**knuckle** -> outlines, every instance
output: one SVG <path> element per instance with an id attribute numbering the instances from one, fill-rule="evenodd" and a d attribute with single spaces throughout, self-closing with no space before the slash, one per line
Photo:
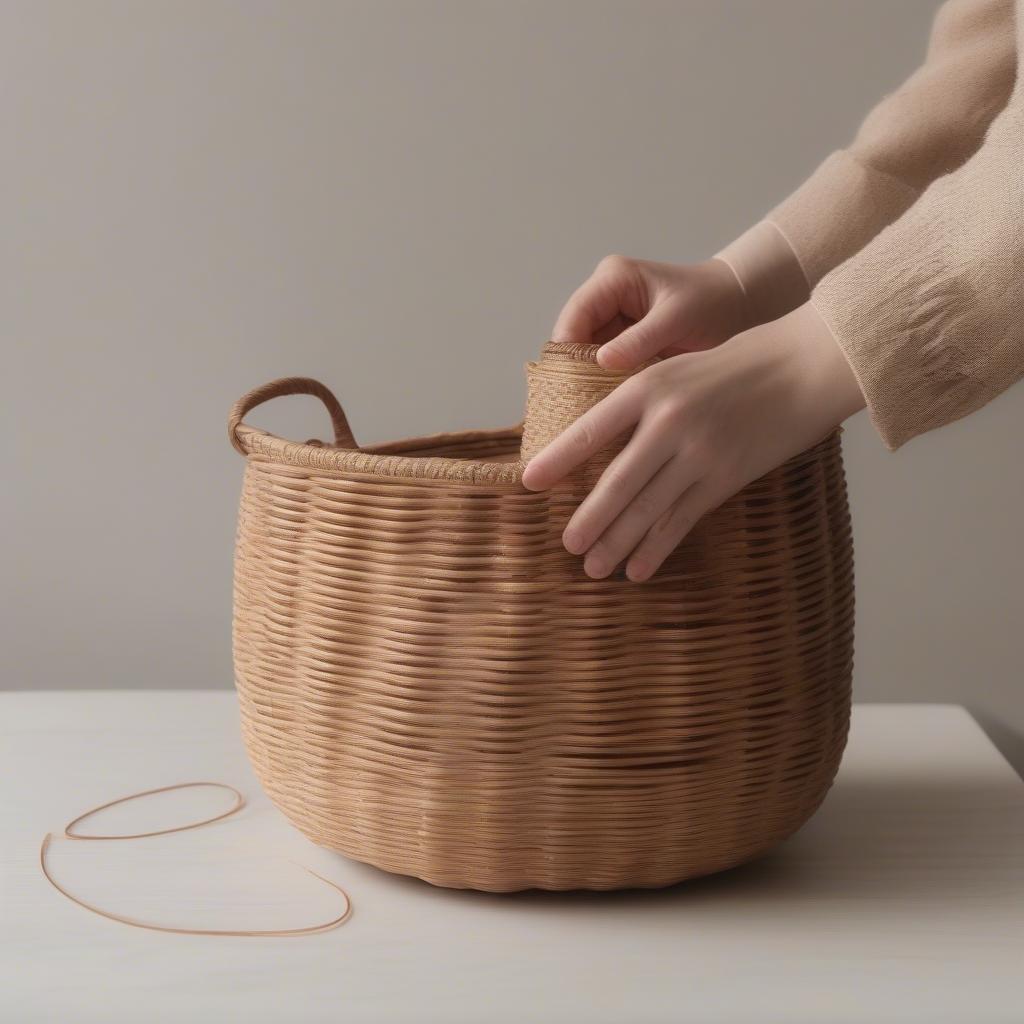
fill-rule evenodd
<path id="1" fill-rule="evenodd" d="M 620 496 L 629 490 L 629 483 L 627 475 L 623 470 L 612 467 L 609 467 L 605 472 L 602 482 L 605 490 L 607 494 L 613 497 Z"/>
<path id="2" fill-rule="evenodd" d="M 653 341 L 652 333 L 647 327 L 636 325 L 619 337 L 619 348 L 631 355 L 645 351 L 650 347 Z"/>
<path id="3" fill-rule="evenodd" d="M 633 507 L 636 516 L 642 521 L 651 521 L 655 519 L 658 513 L 658 509 L 654 496 L 646 492 L 642 492 L 634 498 Z"/>
<path id="4" fill-rule="evenodd" d="M 685 529 L 690 518 L 690 511 L 683 505 L 677 505 L 671 509 L 659 519 L 655 527 L 656 539 L 663 548 L 665 541 L 671 541 L 681 530 Z"/>
<path id="5" fill-rule="evenodd" d="M 694 523 L 695 519 L 693 510 L 686 506 L 681 506 L 674 510 L 669 524 L 671 533 L 677 535 L 681 532 L 688 530 Z"/>
<path id="6" fill-rule="evenodd" d="M 626 272 L 632 269 L 633 261 L 629 258 L 620 254 L 614 253 L 606 256 L 599 262 L 598 269 L 608 272 L 617 273 Z"/>
<path id="7" fill-rule="evenodd" d="M 712 435 L 707 433 L 697 433 L 689 438 L 687 445 L 687 457 L 690 462 L 704 467 L 719 466 L 723 463 L 725 457 Z"/>
<path id="8" fill-rule="evenodd" d="M 690 439 L 686 447 L 687 460 L 692 464 L 701 466 L 706 465 L 713 460 L 714 456 L 711 444 L 704 438 L 699 436 Z"/>
<path id="9" fill-rule="evenodd" d="M 648 530 L 643 540 L 642 547 L 645 551 L 649 549 L 656 544 L 659 538 L 664 531 L 670 514 L 666 512 L 657 517 Z"/>
<path id="10" fill-rule="evenodd" d="M 680 513 L 674 510 L 657 523 L 657 530 L 654 538 L 657 543 L 657 547 L 659 551 L 664 549 L 666 543 L 672 536 L 679 526 L 679 521 Z"/>
<path id="11" fill-rule="evenodd" d="M 652 425 L 656 430 L 676 432 L 683 426 L 685 419 L 685 406 L 678 396 L 658 396 L 653 403 L 650 418 Z"/>
<path id="12" fill-rule="evenodd" d="M 579 421 L 573 428 L 570 434 L 570 438 L 573 448 L 580 452 L 585 452 L 589 451 L 596 441 L 596 436 L 594 428 L 591 424 L 585 421 Z"/>

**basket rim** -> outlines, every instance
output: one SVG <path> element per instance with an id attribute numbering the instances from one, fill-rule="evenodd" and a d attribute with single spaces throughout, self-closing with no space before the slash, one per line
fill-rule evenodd
<path id="1" fill-rule="evenodd" d="M 372 478 L 388 477 L 421 480 L 455 481 L 466 483 L 517 485 L 525 492 L 521 482 L 525 465 L 521 459 L 510 462 L 489 461 L 484 459 L 464 459 L 442 456 L 416 456 L 405 453 L 425 447 L 448 445 L 483 440 L 519 442 L 522 436 L 522 422 L 511 426 L 481 430 L 467 430 L 412 437 L 356 449 L 341 448 L 290 441 L 266 431 L 243 424 L 237 428 L 236 435 L 248 458 L 268 459 L 299 467 L 319 469 Z"/>

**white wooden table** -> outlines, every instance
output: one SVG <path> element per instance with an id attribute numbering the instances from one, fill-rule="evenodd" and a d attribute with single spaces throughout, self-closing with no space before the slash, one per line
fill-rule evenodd
<path id="1" fill-rule="evenodd" d="M 731 873 L 659 892 L 595 895 L 534 893 L 509 897 L 446 891 L 357 864 L 308 843 L 266 802 L 250 773 L 239 740 L 234 695 L 226 692 L 99 693 L 0 693 L 0 900 L 0 1021 L 6 1022 L 327 1022 L 616 1022 L 781 1022 L 952 1022 L 972 1024 L 1024 1021 L 1024 786 L 963 709 L 947 706 L 861 706 L 855 710 L 851 741 L 838 783 L 814 821 L 771 857 Z M 45 883 L 38 868 L 39 840 L 82 810 L 128 792 L 191 779 L 220 779 L 241 787 L 251 802 L 240 815 L 205 829 L 119 844 L 54 841 L 51 860 L 55 876 L 82 897 L 121 913 L 187 926 L 290 927 L 330 917 L 341 901 L 291 862 L 307 866 L 349 888 L 356 909 L 351 921 L 331 933 L 288 939 L 188 937 L 140 931 L 101 919 L 64 900 Z M 194 790 L 110 811 L 87 825 L 115 831 L 172 824 L 226 805 L 217 792 Z"/>

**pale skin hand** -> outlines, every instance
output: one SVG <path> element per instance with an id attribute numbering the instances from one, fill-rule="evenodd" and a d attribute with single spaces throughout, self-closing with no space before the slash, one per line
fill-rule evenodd
<path id="1" fill-rule="evenodd" d="M 829 430 L 864 406 L 863 396 L 846 359 L 810 303 L 776 321 L 747 330 L 714 347 L 694 352 L 696 339 L 711 341 L 715 328 L 728 332 L 725 313 L 711 314 L 700 329 L 681 327 L 682 310 L 704 308 L 685 282 L 682 296 L 658 291 L 650 311 L 663 310 L 653 324 L 635 302 L 626 309 L 622 323 L 635 322 L 599 351 L 598 360 L 606 368 L 625 372 L 658 352 L 683 352 L 647 368 L 627 380 L 530 461 L 522 481 L 531 490 L 546 490 L 617 438 L 632 432 L 630 440 L 571 518 L 562 536 L 568 551 L 585 556 L 584 569 L 593 579 L 606 577 L 625 561 L 627 577 L 636 582 L 647 581 L 702 516 L 752 481 L 820 440 Z M 602 341 L 600 320 L 614 324 L 613 303 L 607 299 L 597 312 L 564 311 L 559 323 L 577 332 L 566 340 Z"/>
<path id="2" fill-rule="evenodd" d="M 602 344 L 598 362 L 609 371 L 629 371 L 650 357 L 710 348 L 754 324 L 743 291 L 729 266 L 717 259 L 684 266 L 610 256 L 601 261 L 589 279 L 573 294 L 560 315 L 551 336 L 554 341 Z"/>

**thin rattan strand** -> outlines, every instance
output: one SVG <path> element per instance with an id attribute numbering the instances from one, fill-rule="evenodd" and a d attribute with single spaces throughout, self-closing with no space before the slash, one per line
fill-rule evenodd
<path id="1" fill-rule="evenodd" d="M 229 784 L 207 781 L 174 784 L 135 793 L 106 802 L 80 814 L 65 825 L 63 835 L 66 840 L 103 842 L 149 838 L 201 828 L 233 816 L 245 806 L 245 798 L 241 792 Z M 114 806 L 159 794 L 198 787 L 211 787 L 229 791 L 235 798 L 233 805 L 221 813 L 173 827 L 136 833 L 86 834 L 76 831 L 76 826 L 94 815 Z M 72 893 L 53 876 L 48 858 L 52 835 L 48 832 L 42 839 L 39 852 L 40 869 L 45 879 L 57 892 L 76 905 L 108 920 L 145 930 L 184 935 L 228 937 L 295 937 L 317 934 L 337 928 L 352 916 L 352 903 L 348 893 L 336 883 L 307 868 L 302 869 L 344 897 L 344 907 L 341 913 L 330 919 L 316 924 L 285 929 L 215 929 L 165 925 L 141 920 L 101 908 Z"/>

